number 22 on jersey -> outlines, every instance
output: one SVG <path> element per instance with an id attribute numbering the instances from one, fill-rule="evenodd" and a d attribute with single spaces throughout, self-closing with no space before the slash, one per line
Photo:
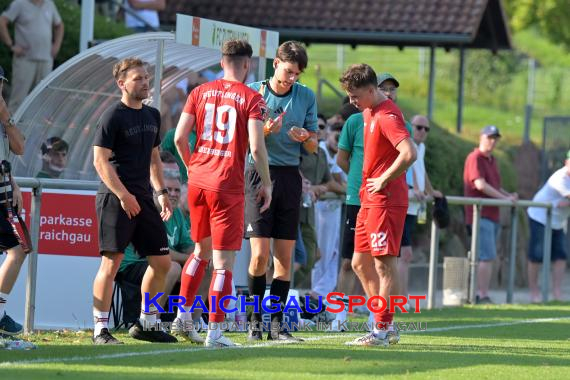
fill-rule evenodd
<path id="1" fill-rule="evenodd" d="M 235 108 L 229 105 L 221 105 L 216 108 L 216 105 L 211 103 L 206 103 L 204 107 L 206 112 L 205 114 L 204 127 L 203 133 L 201 135 L 201 140 L 213 141 L 213 140 L 220 144 L 228 144 L 234 139 L 237 115 L 237 112 Z M 215 125 L 215 131 L 214 128 L 214 123 Z"/>

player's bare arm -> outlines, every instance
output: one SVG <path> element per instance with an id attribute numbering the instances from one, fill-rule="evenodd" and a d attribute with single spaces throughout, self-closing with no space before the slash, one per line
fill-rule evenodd
<path id="1" fill-rule="evenodd" d="M 391 166 L 379 177 L 375 178 L 369 178 L 367 181 L 367 189 L 369 193 L 375 193 L 380 191 L 391 181 L 397 178 L 411 166 L 416 159 L 417 155 L 417 151 L 411 138 L 406 138 L 399 143 L 395 148 L 400 153 Z"/>
<path id="2" fill-rule="evenodd" d="M 195 125 L 196 119 L 195 115 L 188 114 L 183 112 L 181 116 L 177 125 L 174 140 L 175 145 L 187 169 L 189 165 L 191 154 L 188 140 L 189 136 L 193 129 Z"/>
<path id="3" fill-rule="evenodd" d="M 159 147 L 154 147 L 151 155 L 150 174 L 150 180 L 153 188 L 157 193 L 161 190 L 165 189 L 163 174 L 162 160 L 161 162 L 160 157 Z M 160 214 L 163 221 L 167 221 L 171 217 L 172 213 L 172 209 L 169 198 L 167 193 L 158 193 L 158 201 L 161 207 L 161 211 Z"/>
<path id="4" fill-rule="evenodd" d="M 272 192 L 272 185 L 269 170 L 268 159 L 268 155 L 264 139 L 263 124 L 261 121 L 253 119 L 248 119 L 248 126 L 250 151 L 255 163 L 255 167 L 261 178 L 262 184 L 262 188 L 260 189 L 259 198 L 263 198 L 264 202 L 260 210 L 262 213 L 269 208 L 271 202 Z"/>
<path id="5" fill-rule="evenodd" d="M 141 209 L 135 196 L 129 192 L 119 178 L 115 169 L 109 162 L 112 152 L 110 149 L 98 146 L 94 146 L 94 166 L 100 178 L 111 191 L 119 198 L 122 207 L 129 218 L 136 216 L 140 211 Z"/>

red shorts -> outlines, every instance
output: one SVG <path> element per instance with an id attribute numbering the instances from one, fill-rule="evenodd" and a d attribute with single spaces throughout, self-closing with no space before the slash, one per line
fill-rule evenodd
<path id="1" fill-rule="evenodd" d="M 240 250 L 242 246 L 242 240 L 244 231 L 244 196 L 239 194 L 226 194 L 222 192 L 211 191 L 188 185 L 188 202 L 190 214 L 191 226 L 191 237 L 195 242 L 199 242 L 205 238 L 212 236 L 212 248 L 216 250 Z"/>
<path id="2" fill-rule="evenodd" d="M 373 208 L 361 208 L 356 219 L 355 233 L 354 252 L 363 253 L 369 253 L 374 256 L 380 256 L 385 255 L 398 256 L 404 227 L 407 210 L 406 207 L 377 207 Z"/>

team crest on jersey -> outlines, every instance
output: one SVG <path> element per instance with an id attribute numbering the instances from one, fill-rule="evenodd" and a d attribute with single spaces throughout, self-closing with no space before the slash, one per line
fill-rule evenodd
<path id="1" fill-rule="evenodd" d="M 267 118 L 268 114 L 268 109 L 266 105 L 260 101 L 259 108 L 261 115 L 261 119 L 264 120 Z"/>

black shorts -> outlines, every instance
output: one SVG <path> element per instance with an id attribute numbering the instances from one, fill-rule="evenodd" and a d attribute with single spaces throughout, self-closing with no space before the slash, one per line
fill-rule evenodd
<path id="1" fill-rule="evenodd" d="M 412 234 L 414 229 L 417 222 L 417 216 L 408 214 L 406 216 L 401 242 L 401 247 L 412 246 Z"/>
<path id="2" fill-rule="evenodd" d="M 354 240 L 356 221 L 357 216 L 361 206 L 349 205 L 345 205 L 346 215 L 344 222 L 342 247 L 341 254 L 342 258 L 347 259 L 352 259 L 354 251 Z"/>
<path id="3" fill-rule="evenodd" d="M 149 265 L 147 260 L 147 262 L 137 262 L 130 264 L 125 267 L 123 271 L 119 272 L 120 274 L 120 278 L 122 281 L 126 281 L 133 284 L 137 284 L 141 287 L 143 278 Z"/>
<path id="4" fill-rule="evenodd" d="M 96 206 L 99 234 L 99 252 L 123 252 L 131 242 L 138 254 L 143 257 L 165 255 L 169 254 L 166 231 L 159 213 L 151 197 L 136 197 L 142 211 L 135 217 L 130 220 L 121 206 L 120 201 L 114 193 L 97 193 L 96 198 Z"/>
<path id="5" fill-rule="evenodd" d="M 8 219 L 8 214 L 6 208 L 3 204 L 0 204 L 0 251 L 5 251 L 12 248 L 16 247 L 20 244 L 14 233 L 12 225 Z"/>
<path id="6" fill-rule="evenodd" d="M 298 167 L 294 166 L 281 167 L 277 166 L 270 166 L 270 173 L 273 184 L 272 202 L 269 209 L 260 215 L 261 203 L 256 200 L 261 179 L 253 166 L 249 165 L 246 170 L 245 177 L 246 182 L 245 191 L 245 238 L 256 237 L 272 238 L 286 240 L 297 240 L 302 186 L 302 182 Z"/>

